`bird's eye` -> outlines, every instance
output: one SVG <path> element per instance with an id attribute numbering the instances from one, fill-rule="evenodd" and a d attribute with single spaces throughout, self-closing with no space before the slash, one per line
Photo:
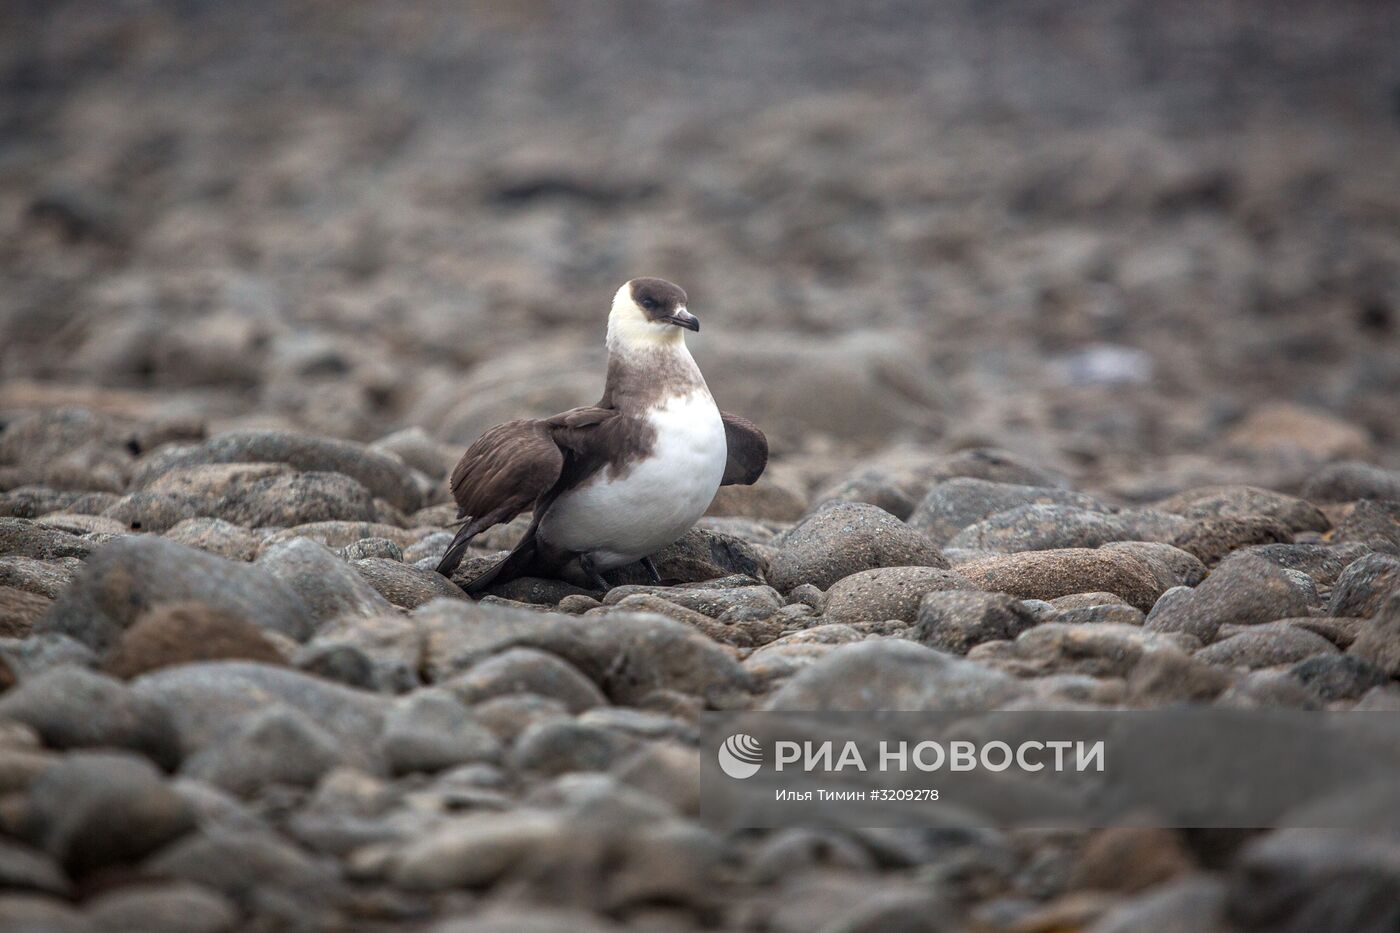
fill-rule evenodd
<path id="1" fill-rule="evenodd" d="M 648 310 L 655 310 L 657 307 L 657 302 L 652 298 L 648 297 L 641 300 L 641 305 Z"/>

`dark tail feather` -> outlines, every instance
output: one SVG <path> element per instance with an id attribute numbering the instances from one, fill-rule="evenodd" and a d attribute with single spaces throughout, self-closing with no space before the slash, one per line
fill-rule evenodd
<path id="1" fill-rule="evenodd" d="M 506 557 L 463 587 L 467 594 L 476 597 L 489 587 L 498 583 L 505 583 L 524 575 L 536 557 L 536 546 L 532 529 Z"/>
<path id="2" fill-rule="evenodd" d="M 474 521 L 460 527 L 450 545 L 436 569 L 436 572 L 450 579 L 453 573 L 460 564 L 467 548 L 472 540 L 491 525 L 478 521 Z"/>

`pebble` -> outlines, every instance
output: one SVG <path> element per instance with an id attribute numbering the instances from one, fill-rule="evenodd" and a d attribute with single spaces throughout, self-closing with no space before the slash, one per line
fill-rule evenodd
<path id="1" fill-rule="evenodd" d="M 439 598 L 466 599 L 465 593 L 451 581 L 431 570 L 423 570 L 388 558 L 373 557 L 354 560 L 351 565 L 354 571 L 387 601 L 393 605 L 405 609 L 413 609 Z"/>
<path id="2" fill-rule="evenodd" d="M 1152 607 L 1145 624 L 1151 631 L 1188 633 L 1206 643 L 1213 641 L 1222 624 L 1257 625 L 1279 619 L 1309 615 L 1309 596 L 1286 571 L 1261 558 L 1246 555 L 1224 562 L 1194 590 L 1181 589 L 1169 591 Z"/>
<path id="3" fill-rule="evenodd" d="M 107 752 L 71 753 L 39 775 L 29 787 L 23 831 L 26 838 L 61 863 L 69 874 L 77 878 L 103 868 L 136 861 L 194 829 L 194 815 L 187 803 L 164 782 L 155 767 L 137 756 Z"/>
<path id="4" fill-rule="evenodd" d="M 134 487 L 145 488 L 172 470 L 207 464 L 284 463 L 298 471 L 344 474 L 379 497 L 406 511 L 414 511 L 422 505 L 420 492 L 410 471 L 401 458 L 353 442 L 324 437 L 273 431 L 245 431 L 223 434 L 196 445 L 166 447 L 145 458 L 138 466 L 132 478 Z"/>
<path id="5" fill-rule="evenodd" d="M 1039 676 L 1052 673 L 1071 673 L 1102 677 L 1127 677 L 1145 656 L 1161 651 L 1189 653 L 1199 647 L 1199 641 L 1185 634 L 1149 632 L 1137 626 L 1113 624 L 1068 625 L 1050 623 L 1026 629 L 1012 642 L 989 642 L 969 650 L 968 659 L 991 662 L 1020 676 Z"/>
<path id="6" fill-rule="evenodd" d="M 337 739 L 295 709 L 275 703 L 264 708 L 252 711 L 233 722 L 226 735 L 189 757 L 182 767 L 182 774 L 245 798 L 255 797 L 275 785 L 309 787 L 342 761 Z"/>
<path id="7" fill-rule="evenodd" d="M 1227 912 L 1232 921 L 1249 929 L 1267 929 L 1290 933 L 1338 929 L 1338 918 L 1345 918 L 1345 928 L 1351 931 L 1380 931 L 1400 928 L 1400 853 L 1394 835 L 1283 828 L 1260 836 L 1245 845 L 1228 876 Z"/>
<path id="8" fill-rule="evenodd" d="M 300 713 L 334 739 L 338 756 L 347 763 L 373 770 L 379 763 L 376 747 L 386 709 L 384 699 L 286 668 L 241 661 L 222 661 L 191 664 L 154 671 L 131 681 L 132 691 L 167 710 L 173 721 L 184 758 L 220 742 L 247 714 L 281 704 Z"/>
<path id="9" fill-rule="evenodd" d="M 53 668 L 25 679 L 19 686 L 0 697 L 0 719 L 10 719 L 33 728 L 47 747 L 58 749 L 97 748 L 120 748 L 142 754 L 165 769 L 173 769 L 181 758 L 177 734 L 169 712 L 162 705 L 136 693 L 121 682 L 79 667 L 66 665 Z"/>
<path id="10" fill-rule="evenodd" d="M 766 710 L 931 710 L 970 711 L 992 709 L 1021 696 L 1023 689 L 1015 679 L 997 671 L 908 641 L 888 640 L 841 645 L 792 675 L 761 707 Z"/>
<path id="11" fill-rule="evenodd" d="M 0 586 L 0 638 L 22 638 L 30 634 L 36 622 L 47 613 L 53 602 L 50 598 L 8 586 Z"/>
<path id="12" fill-rule="evenodd" d="M 1331 653 L 1324 653 L 1309 657 L 1294 664 L 1290 669 L 1290 673 L 1325 700 L 1357 700 L 1373 688 L 1382 687 L 1389 682 L 1389 675 L 1381 668 L 1357 656 Z"/>
<path id="13" fill-rule="evenodd" d="M 0 557 L 0 584 L 51 599 L 57 599 L 65 588 L 75 580 L 81 571 L 84 563 L 74 558 L 48 561 L 18 556 Z"/>
<path id="14" fill-rule="evenodd" d="M 1327 607 L 1327 615 L 1335 617 L 1354 617 L 1369 618 L 1376 615 L 1389 596 L 1400 591 L 1400 558 L 1386 554 L 1370 554 L 1349 564 L 1337 579 Z"/>
<path id="15" fill-rule="evenodd" d="M 67 557 L 86 558 L 92 550 L 91 545 L 79 536 L 23 518 L 0 518 L 0 557 L 22 557 L 37 560 L 55 560 Z"/>
<path id="16" fill-rule="evenodd" d="M 1195 657 L 1209 663 L 1232 667 L 1261 668 L 1290 664 L 1319 655 L 1338 655 L 1339 651 L 1333 644 L 1320 636 L 1300 628 L 1286 625 L 1278 628 L 1270 628 L 1241 633 L 1218 641 L 1198 651 Z"/>
<path id="17" fill-rule="evenodd" d="M 1400 593 L 1388 598 L 1375 617 L 1363 626 L 1348 651 L 1350 655 L 1375 665 L 1392 677 L 1400 677 Z"/>
<path id="18" fill-rule="evenodd" d="M 492 733 L 474 720 L 468 710 L 449 689 L 429 689 L 420 690 L 398 700 L 386 717 L 380 741 L 383 755 L 392 774 L 434 773 L 466 764 L 498 762 L 502 756 L 501 745 Z"/>
<path id="19" fill-rule="evenodd" d="M 1125 524 L 1118 516 L 1106 512 L 1067 505 L 1032 504 L 1018 506 L 992 515 L 960 530 L 947 543 L 948 548 L 979 549 L 1002 552 L 1012 552 L 1069 548 L 1096 548 L 1103 544 L 1132 537 Z"/>
<path id="20" fill-rule="evenodd" d="M 246 660 L 272 664 L 284 663 L 285 659 L 277 646 L 264 631 L 241 616 L 200 602 L 176 603 L 163 604 L 139 617 L 132 626 L 124 630 L 116 643 L 103 660 L 103 669 L 112 676 L 127 679 L 161 668 L 202 661 L 225 660 Z"/>
<path id="21" fill-rule="evenodd" d="M 1244 485 L 1198 487 L 1187 490 L 1154 504 L 1154 508 L 1193 519 L 1238 518 L 1273 518 L 1291 532 L 1311 531 L 1322 532 L 1329 530 L 1331 524 L 1323 513 L 1311 503 L 1299 498 L 1270 490 Z"/>
<path id="22" fill-rule="evenodd" d="M 1171 542 L 1175 546 L 1190 553 L 1207 566 L 1212 566 L 1234 551 L 1253 545 L 1280 543 L 1292 543 L 1293 534 L 1284 523 L 1275 518 L 1262 516 L 1200 518 L 1193 525 L 1176 536 Z"/>
<path id="23" fill-rule="evenodd" d="M 860 503 L 836 503 L 807 517 L 783 537 L 769 567 L 768 579 L 779 592 L 788 592 L 801 584 L 810 584 L 824 590 L 851 574 L 879 567 L 925 566 L 947 569 L 947 563 L 933 543 L 897 518 L 873 506 Z"/>
<path id="24" fill-rule="evenodd" d="M 361 576 L 321 544 L 306 538 L 297 538 L 271 546 L 257 559 L 256 565 L 284 583 L 297 593 L 308 608 L 315 626 L 340 616 L 347 615 L 368 617 L 391 611 L 391 604 Z"/>
<path id="25" fill-rule="evenodd" d="M 424 667 L 433 681 L 440 681 L 490 656 L 513 647 L 531 647 L 557 655 L 575 666 L 601 688 L 615 703 L 636 703 L 655 690 L 672 690 L 702 697 L 714 708 L 727 708 L 749 701 L 749 680 L 730 652 L 682 624 L 660 616 L 637 613 L 620 613 L 584 618 L 552 613 L 539 613 L 477 603 L 437 600 L 413 611 L 425 634 Z"/>
<path id="26" fill-rule="evenodd" d="M 910 634 L 913 639 L 929 647 L 963 656 L 973 647 L 986 641 L 1015 639 L 1019 634 L 1039 622 L 1038 617 L 1019 600 L 1003 593 L 989 593 L 971 590 L 951 590 L 927 594 L 920 602 L 915 625 Z"/>
<path id="27" fill-rule="evenodd" d="M 967 477 L 959 477 L 946 480 L 933 487 L 909 517 L 909 525 L 940 545 L 948 543 L 963 529 L 1005 511 L 1028 505 L 1058 505 L 1093 511 L 1107 511 L 1106 507 L 1089 496 L 1051 486 L 1027 486 Z"/>
<path id="28" fill-rule="evenodd" d="M 64 633 L 99 651 L 108 649 L 142 612 L 165 603 L 197 602 L 240 616 L 266 629 L 301 641 L 310 634 L 312 623 L 309 609 L 297 592 L 261 568 L 227 560 L 153 536 L 139 536 L 110 543 L 91 556 L 80 578 L 62 594 L 49 614 L 36 627 L 36 632 Z M 123 600 L 112 600 L 108 594 L 123 593 Z"/>
<path id="29" fill-rule="evenodd" d="M 164 537 L 177 543 L 236 561 L 252 561 L 257 555 L 261 540 L 246 528 L 218 518 L 205 517 L 183 519 L 164 532 Z"/>
<path id="30" fill-rule="evenodd" d="M 956 572 L 934 567 L 885 567 L 852 574 L 835 583 L 826 593 L 824 615 L 831 622 L 844 624 L 896 620 L 912 624 L 919 615 L 921 602 L 927 594 L 935 591 L 972 589 L 972 584 Z"/>
<path id="31" fill-rule="evenodd" d="M 959 565 L 957 571 L 983 590 L 1003 592 L 1025 599 L 1050 599 L 1081 592 L 1111 592 L 1144 611 L 1149 610 L 1165 588 L 1143 562 L 1129 554 L 1103 549 L 1062 549 L 1026 552 L 977 560 Z"/>
<path id="32" fill-rule="evenodd" d="M 1332 537 L 1333 541 L 1342 544 L 1359 544 L 1372 550 L 1400 557 L 1400 502 L 1362 500 L 1354 504 L 1341 520 Z"/>
<path id="33" fill-rule="evenodd" d="M 100 929 L 106 931 L 141 931 L 145 933 L 234 933 L 241 919 L 236 908 L 228 898 L 203 886 L 186 882 L 130 884 L 100 895 L 85 904 L 85 916 Z"/>
<path id="34" fill-rule="evenodd" d="M 1400 471 L 1388 470 L 1370 464 L 1353 461 L 1345 461 L 1324 466 L 1307 479 L 1301 490 L 1301 497 L 1313 503 L 1343 503 L 1366 499 L 1377 500 L 1400 501 Z"/>

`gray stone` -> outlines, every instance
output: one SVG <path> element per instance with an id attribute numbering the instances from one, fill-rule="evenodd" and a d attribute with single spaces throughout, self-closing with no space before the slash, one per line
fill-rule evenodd
<path id="1" fill-rule="evenodd" d="M 24 723 L 35 730 L 47 746 L 60 749 L 104 747 L 126 749 L 145 755 L 166 769 L 173 769 L 180 760 L 178 738 L 169 713 L 160 704 L 138 694 L 119 681 L 75 666 L 59 666 L 36 675 L 0 698 L 0 718 Z"/>
<path id="2" fill-rule="evenodd" d="M 1104 544 L 1102 550 L 1131 555 L 1139 560 L 1152 571 L 1164 588 L 1182 585 L 1194 587 L 1204 579 L 1207 573 L 1205 565 L 1194 555 L 1168 543 L 1149 541 L 1121 541 Z"/>
<path id="3" fill-rule="evenodd" d="M 1331 523 L 1316 507 L 1302 499 L 1262 488 L 1244 485 L 1221 485 L 1189 489 L 1154 504 L 1154 508 L 1194 519 L 1243 518 L 1262 517 L 1276 519 L 1292 532 L 1308 531 L 1325 532 L 1331 527 Z"/>
<path id="4" fill-rule="evenodd" d="M 550 776 L 583 771 L 607 771 L 628 749 L 611 730 L 578 721 L 561 720 L 537 723 L 528 727 L 518 738 L 510 757 L 512 766 L 518 770 L 542 776 Z"/>
<path id="5" fill-rule="evenodd" d="M 485 813 L 445 820 L 433 833 L 411 842 L 394 855 L 389 875 L 395 884 L 409 890 L 443 890 L 460 887 L 482 887 L 496 882 L 516 866 L 527 865 L 543 853 L 564 848 L 571 830 L 562 814 L 528 809 L 516 809 L 506 813 Z"/>
<path id="6" fill-rule="evenodd" d="M 366 618 L 347 616 L 334 619 L 322 626 L 318 634 L 301 649 L 295 659 L 298 667 L 339 682 L 383 692 L 400 693 L 414 689 L 422 683 L 419 671 L 424 651 L 424 636 L 414 621 L 396 613 L 388 613 Z"/>
<path id="7" fill-rule="evenodd" d="M 1357 700 L 1373 688 L 1382 687 L 1389 682 L 1389 676 L 1383 669 L 1359 657 L 1339 654 L 1319 654 L 1297 662 L 1290 669 L 1290 673 L 1324 700 Z"/>
<path id="8" fill-rule="evenodd" d="M 910 635 L 914 639 L 933 648 L 955 654 L 965 654 L 974 646 L 987 641 L 1015 639 L 1022 632 L 1038 623 L 1038 618 L 1020 600 L 1002 593 L 989 593 L 971 590 L 952 590 L 930 593 L 921 600 L 917 615 L 917 623 Z"/>
<path id="9" fill-rule="evenodd" d="M 1244 930 L 1277 933 L 1312 933 L 1323 930 L 1345 930 L 1349 933 L 1384 933 L 1400 928 L 1400 848 L 1394 835 L 1292 829 L 1273 831 L 1250 842 L 1237 857 L 1229 875 L 1228 914 L 1231 921 Z"/>
<path id="10" fill-rule="evenodd" d="M 1210 877 L 1191 877 L 1162 885 L 1113 908 L 1087 928 L 1086 933 L 1140 933 L 1151 930 L 1155 933 L 1227 933 L 1231 929 L 1225 914 L 1226 887 L 1222 882 Z"/>
<path id="11" fill-rule="evenodd" d="M 391 610 L 391 604 L 350 567 L 319 543 L 305 538 L 297 538 L 276 545 L 263 552 L 255 564 L 293 589 L 310 610 L 313 623 L 319 625 L 333 618 L 345 615 L 369 617 Z"/>
<path id="12" fill-rule="evenodd" d="M 909 517 L 909 525 L 940 545 L 948 542 L 963 529 L 999 513 L 1025 505 L 1065 505 L 1087 510 L 1107 511 L 1105 507 L 1089 496 L 1054 487 L 1017 485 L 967 477 L 959 477 L 942 482 L 932 488 Z"/>
<path id="13" fill-rule="evenodd" d="M 227 898 L 202 886 L 186 882 L 131 884 L 100 895 L 86 903 L 86 917 L 101 930 L 122 933 L 137 931 L 144 933 L 233 933 L 238 927 L 240 918 L 236 908 Z"/>
<path id="14" fill-rule="evenodd" d="M 782 537 L 769 569 L 769 580 L 779 591 L 786 592 L 802 584 L 812 584 L 823 590 L 853 573 L 880 567 L 921 566 L 947 568 L 947 563 L 932 542 L 893 516 L 873 506 L 860 503 L 836 503 L 810 515 Z"/>
<path id="15" fill-rule="evenodd" d="M 229 734 L 189 757 L 182 767 L 182 774 L 205 782 L 241 797 L 254 797 L 275 784 L 310 787 L 325 773 L 341 763 L 339 746 L 335 738 L 304 715 L 285 705 L 274 704 L 252 711 L 237 720 Z"/>
<path id="16" fill-rule="evenodd" d="M 1392 677 L 1400 677 L 1400 592 L 1391 596 L 1372 620 L 1362 628 L 1355 641 L 1347 651 L 1350 655 L 1375 665 Z"/>
<path id="17" fill-rule="evenodd" d="M 206 500 L 189 493 L 150 490 L 135 492 L 123 497 L 103 511 L 102 516 L 120 523 L 133 532 L 152 533 L 164 533 L 185 522 L 217 510 L 217 500 Z"/>
<path id="18" fill-rule="evenodd" d="M 1290 626 L 1240 633 L 1210 645 L 1195 654 L 1198 659 L 1217 665 L 1236 667 L 1259 668 L 1290 664 L 1319 655 L 1338 655 L 1339 651 L 1333 644 L 1320 636 L 1301 628 Z"/>
<path id="19" fill-rule="evenodd" d="M 221 893 L 244 910 L 265 910 L 279 902 L 284 910 L 297 910 L 303 923 L 312 918 L 317 925 L 329 925 L 330 917 L 307 918 L 303 912 L 308 908 L 324 908 L 343 900 L 346 895 L 333 862 L 316 859 L 272 833 L 208 828 L 160 851 L 143 865 L 147 875 L 190 882 Z M 289 917 L 279 923 L 284 928 L 293 924 Z"/>
<path id="20" fill-rule="evenodd" d="M 500 744 L 492 733 L 472 719 L 468 709 L 447 690 L 423 689 L 399 700 L 386 718 L 381 741 L 382 752 L 392 774 L 399 775 L 420 772 L 435 772 L 470 763 L 495 763 L 502 757 Z"/>
<path id="21" fill-rule="evenodd" d="M 47 561 L 18 556 L 0 557 L 0 586 L 6 586 L 53 599 L 58 598 L 62 591 L 75 581 L 84 565 L 77 559 L 66 559 L 59 561 Z"/>
<path id="22" fill-rule="evenodd" d="M 380 559 L 401 563 L 403 559 L 403 548 L 391 539 L 380 537 L 365 537 L 340 549 L 337 555 L 343 560 L 351 562 L 367 559 Z"/>
<path id="23" fill-rule="evenodd" d="M 259 538 L 246 528 L 218 518 L 208 517 L 196 517 L 180 521 L 164 533 L 164 537 L 177 543 L 236 561 L 251 561 L 256 557 L 259 547 Z"/>
<path id="24" fill-rule="evenodd" d="M 1026 599 L 1051 599 L 1080 592 L 1109 592 L 1120 596 L 1131 604 L 1145 611 L 1151 607 L 1164 588 L 1157 578 L 1142 561 L 1127 553 L 1106 549 L 1068 549 L 1024 552 L 972 561 L 958 566 L 957 571 L 983 590 L 1003 592 Z"/>
<path id="25" fill-rule="evenodd" d="M 1231 558 L 1246 555 L 1255 556 L 1271 562 L 1284 569 L 1298 571 L 1308 574 L 1318 585 L 1333 586 L 1347 566 L 1368 552 L 1356 545 L 1336 545 L 1308 543 L 1258 545 L 1244 548 L 1234 553 Z"/>
<path id="26" fill-rule="evenodd" d="M 23 518 L 0 518 L 0 555 L 7 557 L 25 557 L 37 560 L 54 560 L 67 557 L 85 558 L 92 552 L 92 545 L 78 536 Z"/>
<path id="27" fill-rule="evenodd" d="M 1388 470 L 1367 463 L 1348 461 L 1325 465 L 1306 480 L 1301 491 L 1302 498 L 1315 503 L 1343 503 L 1366 499 L 1400 501 L 1400 471 Z"/>
<path id="28" fill-rule="evenodd" d="M 1054 504 L 1030 504 L 1015 507 L 992 515 L 960 530 L 947 543 L 949 548 L 980 549 L 1004 552 L 1013 552 L 1076 547 L 1091 548 L 1130 537 L 1124 523 L 1114 514 L 1075 506 Z"/>
<path id="29" fill-rule="evenodd" d="M 921 602 L 926 595 L 936 591 L 973 589 L 973 585 L 956 572 L 934 567 L 884 567 L 852 574 L 835 583 L 826 594 L 825 616 L 830 622 L 841 623 L 875 622 L 890 619 L 912 624 L 918 616 Z"/>
<path id="30" fill-rule="evenodd" d="M 311 633 L 310 611 L 296 592 L 261 568 L 227 560 L 156 537 L 140 536 L 109 543 L 91 556 L 81 577 L 60 597 L 49 614 L 36 627 L 36 631 L 67 634 L 100 651 L 109 647 L 142 613 L 166 602 L 199 602 L 248 619 L 261 627 L 301 641 Z"/>
<path id="31" fill-rule="evenodd" d="M 25 837 L 59 861 L 75 878 L 111 865 L 134 861 L 194 829 L 193 813 L 187 803 L 161 780 L 160 774 L 149 762 L 131 755 L 110 753 L 72 753 L 43 772 L 30 786 L 23 828 Z"/>
<path id="32" fill-rule="evenodd" d="M 413 609 L 437 598 L 466 599 L 465 593 L 448 579 L 430 570 L 424 570 L 389 559 L 374 557 L 354 560 L 351 566 L 363 579 L 391 604 L 406 609 Z"/>
<path id="33" fill-rule="evenodd" d="M 773 615 L 783 604 L 783 599 L 777 591 L 768 586 L 745 585 L 732 587 L 686 587 L 628 586 L 611 589 L 603 600 L 605 604 L 616 604 L 628 596 L 639 593 L 657 595 L 676 605 L 717 618 L 736 611 L 741 611 L 753 618 L 763 618 Z"/>
<path id="34" fill-rule="evenodd" d="M 1264 516 L 1226 516 L 1199 519 L 1172 540 L 1173 545 L 1192 554 L 1207 566 L 1212 566 L 1233 552 L 1254 545 L 1292 542 L 1293 536 L 1287 525 L 1275 518 Z"/>
<path id="35" fill-rule="evenodd" d="M 0 890 L 44 892 L 60 895 L 67 895 L 72 887 L 57 861 L 40 851 L 7 839 L 0 839 Z"/>
<path id="36" fill-rule="evenodd" d="M 165 447 L 146 458 L 138 466 L 132 478 L 133 487 L 146 488 L 171 470 L 206 464 L 261 463 L 284 463 L 299 471 L 342 474 L 355 480 L 374 495 L 405 511 L 413 511 L 421 507 L 421 494 L 410 470 L 398 457 L 349 441 L 276 431 L 239 431 L 216 436 L 198 445 Z"/>
<path id="37" fill-rule="evenodd" d="M 1021 696 L 1024 690 L 1014 678 L 971 662 L 906 641 L 889 640 L 843 645 L 793 675 L 762 707 L 768 710 L 910 710 L 991 710 Z"/>
<path id="38" fill-rule="evenodd" d="M 308 472 L 288 475 L 271 475 L 235 488 L 214 506 L 217 515 L 231 522 L 253 528 L 294 526 L 309 523 L 330 521 L 377 522 L 379 512 L 369 491 L 350 477 L 337 473 Z"/>
<path id="39" fill-rule="evenodd" d="M 173 717 L 182 750 L 187 757 L 230 736 L 245 715 L 280 703 L 298 711 L 335 739 L 338 755 L 347 763 L 373 771 L 379 763 L 376 747 L 386 708 L 383 697 L 347 688 L 290 669 L 240 661 L 199 663 L 159 670 L 136 679 L 131 686 L 137 693 L 162 705 Z"/>
<path id="40" fill-rule="evenodd" d="M 730 652 L 680 623 L 656 615 L 621 613 L 585 618 L 459 601 L 437 600 L 415 610 L 412 616 L 425 634 L 424 668 L 433 682 L 440 681 L 490 656 L 513 647 L 531 647 L 554 654 L 573 664 L 616 702 L 633 704 L 655 690 L 672 690 L 699 696 L 716 709 L 748 702 L 749 680 Z"/>
<path id="41" fill-rule="evenodd" d="M 593 682 L 572 665 L 552 654 L 530 648 L 513 648 L 484 660 L 442 685 L 463 702 L 472 705 L 495 697 L 523 693 L 552 698 L 559 701 L 573 714 L 607 703 L 607 699 Z"/>
<path id="42" fill-rule="evenodd" d="M 1190 633 L 1205 642 L 1213 641 L 1222 624 L 1256 625 L 1280 619 L 1308 615 L 1309 603 L 1306 595 L 1283 569 L 1263 559 L 1251 556 L 1244 556 L 1223 562 L 1200 586 L 1187 593 L 1173 593 L 1159 601 L 1148 616 L 1145 626 L 1152 631 Z"/>
<path id="43" fill-rule="evenodd" d="M 85 645 L 65 635 L 49 633 L 41 633 L 22 638 L 0 638 L 0 662 L 13 678 L 22 682 L 50 669 L 65 666 L 96 667 L 98 659 L 94 652 Z"/>
<path id="44" fill-rule="evenodd" d="M 1127 677 L 1145 656 L 1162 651 L 1179 653 L 1194 651 L 1200 645 L 1197 640 L 1186 635 L 1148 632 L 1138 626 L 1107 624 L 1069 625 L 1042 624 L 1025 631 L 1009 644 L 997 642 L 984 644 L 969 651 L 969 659 L 995 661 L 997 666 L 1023 676 L 1072 673 L 1100 677 Z"/>
<path id="45" fill-rule="evenodd" d="M 1342 544 L 1358 544 L 1379 552 L 1400 556 L 1400 502 L 1363 500 L 1354 504 L 1342 519 L 1333 535 L 1333 541 Z"/>
<path id="46" fill-rule="evenodd" d="M 1327 615 L 1334 617 L 1357 617 L 1368 618 L 1376 615 L 1390 595 L 1400 591 L 1400 558 L 1385 554 L 1370 554 L 1348 565 L 1336 582 L 1327 609 Z"/>

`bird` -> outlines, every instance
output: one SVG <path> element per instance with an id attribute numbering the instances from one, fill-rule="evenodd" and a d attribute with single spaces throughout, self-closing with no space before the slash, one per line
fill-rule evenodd
<path id="1" fill-rule="evenodd" d="M 523 576 L 585 579 L 598 590 L 609 590 L 606 572 L 639 563 L 657 585 L 663 582 L 651 555 L 680 539 L 708 509 L 721 485 L 753 485 L 765 470 L 769 452 L 766 436 L 748 419 L 720 411 L 684 339 L 700 329 L 699 319 L 689 311 L 687 294 L 678 286 L 661 278 L 641 277 L 628 281 L 616 291 L 608 315 L 606 339 L 608 358 L 603 396 L 596 405 L 575 408 L 547 418 L 514 420 L 492 427 L 471 444 L 451 474 L 450 488 L 458 507 L 456 533 L 436 571 L 451 579 L 473 538 L 527 511 L 534 513 L 525 534 L 505 558 L 461 586 L 471 596 Z"/>

